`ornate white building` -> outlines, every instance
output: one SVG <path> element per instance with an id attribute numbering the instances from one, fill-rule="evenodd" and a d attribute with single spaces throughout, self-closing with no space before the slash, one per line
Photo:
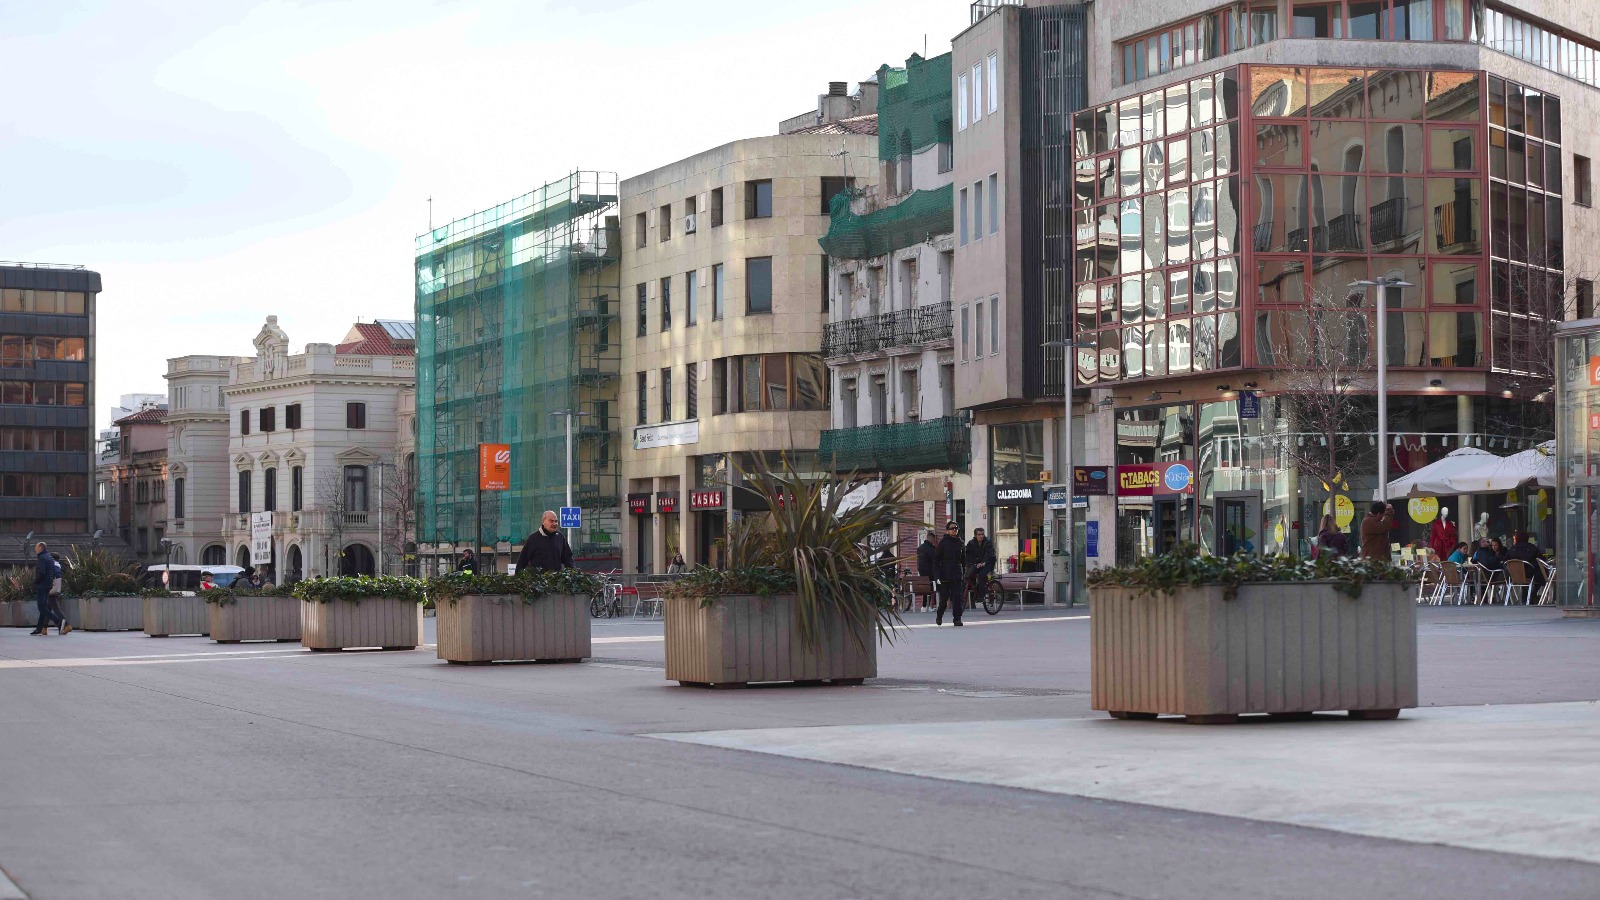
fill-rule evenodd
<path id="1" fill-rule="evenodd" d="M 174 483 L 168 493 L 175 515 L 172 538 L 185 546 L 185 559 L 251 566 L 252 514 L 271 513 L 271 562 L 257 566 L 277 581 L 344 573 L 399 572 L 410 545 L 410 515 L 414 462 L 409 459 L 414 398 L 414 330 L 411 322 L 356 323 L 339 344 L 307 344 L 301 354 L 291 354 L 287 334 L 270 315 L 255 339 L 255 357 L 187 357 L 168 361 L 172 388 L 169 466 Z"/>

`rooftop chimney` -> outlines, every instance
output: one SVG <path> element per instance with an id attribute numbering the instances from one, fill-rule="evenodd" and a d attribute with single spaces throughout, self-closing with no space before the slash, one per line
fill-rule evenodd
<path id="1" fill-rule="evenodd" d="M 848 91 L 848 82 L 840 81 L 829 81 L 828 96 L 846 96 Z"/>

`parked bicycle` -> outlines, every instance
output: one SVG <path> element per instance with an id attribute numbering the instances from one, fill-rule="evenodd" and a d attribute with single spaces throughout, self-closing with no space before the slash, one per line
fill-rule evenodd
<path id="1" fill-rule="evenodd" d="M 623 586 L 616 576 L 617 572 L 600 573 L 603 580 L 600 589 L 592 596 L 589 609 L 593 618 L 614 618 L 622 616 L 621 599 Z"/>

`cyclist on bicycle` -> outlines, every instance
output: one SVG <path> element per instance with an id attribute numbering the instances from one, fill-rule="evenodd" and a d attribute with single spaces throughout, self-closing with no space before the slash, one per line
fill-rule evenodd
<path id="1" fill-rule="evenodd" d="M 972 539 L 966 544 L 964 555 L 965 566 L 969 574 L 967 587 L 974 604 L 980 603 L 996 566 L 997 558 L 993 543 L 987 537 L 984 528 L 975 528 Z"/>

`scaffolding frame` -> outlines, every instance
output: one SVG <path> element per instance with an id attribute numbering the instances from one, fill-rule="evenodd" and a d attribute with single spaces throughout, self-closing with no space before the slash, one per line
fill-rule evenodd
<path id="1" fill-rule="evenodd" d="M 561 506 L 566 492 L 565 421 L 551 414 L 570 409 L 587 414 L 576 422 L 573 499 L 586 513 L 576 548 L 578 555 L 611 557 L 620 553 L 618 384 L 620 371 L 620 230 L 616 173 L 578 170 L 499 205 L 435 228 L 416 238 L 418 543 L 469 545 L 479 531 L 475 520 L 477 443 L 511 445 L 511 490 L 484 495 L 482 530 L 485 541 L 517 543 L 537 525 L 541 512 Z"/>

